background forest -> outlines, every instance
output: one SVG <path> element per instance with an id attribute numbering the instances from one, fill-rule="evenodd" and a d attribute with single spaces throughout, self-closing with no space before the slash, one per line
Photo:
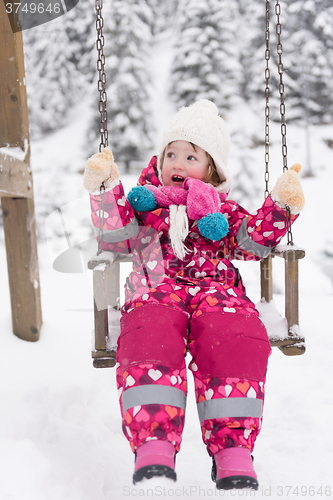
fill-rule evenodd
<path id="1" fill-rule="evenodd" d="M 152 154 L 157 154 L 162 131 L 172 112 L 203 97 L 213 100 L 228 123 L 234 147 L 232 157 L 234 177 L 233 196 L 250 210 L 257 205 L 263 190 L 264 97 L 265 81 L 265 1 L 259 0 L 107 0 L 103 6 L 104 23 L 106 80 L 109 142 L 117 162 L 127 173 L 145 165 Z M 81 174 L 86 158 L 98 150 L 99 138 L 99 121 L 96 61 L 97 57 L 94 0 L 80 0 L 77 6 L 59 19 L 36 28 L 24 31 L 24 38 L 29 114 L 32 141 L 36 146 L 56 132 L 70 125 L 81 112 L 83 122 L 75 135 L 80 135 L 79 151 L 75 160 L 57 166 L 57 173 L 51 186 L 42 182 L 45 166 L 33 165 L 38 202 L 39 237 L 44 237 L 42 228 L 46 216 L 65 201 L 61 195 L 64 191 L 60 184 L 60 171 L 70 180 L 70 175 Z M 287 124 L 296 124 L 309 149 L 310 126 L 333 123 L 333 7 L 329 0 L 287 0 L 281 2 L 281 14 L 285 91 L 287 106 Z M 271 1 L 271 123 L 279 121 L 279 105 L 274 3 Z M 303 161 L 303 175 L 314 175 L 307 150 L 307 159 L 297 158 L 292 161 Z M 82 182 L 72 178 L 72 197 L 83 195 L 77 187 Z M 161 86 L 161 72 L 164 79 Z"/>
<path id="2" fill-rule="evenodd" d="M 170 29 L 174 48 L 169 90 L 170 99 L 179 107 L 203 97 L 213 100 L 221 111 L 231 110 L 242 99 L 256 109 L 264 94 L 265 6 L 263 0 L 171 0 L 167 2 L 159 0 L 107 0 L 104 6 L 104 25 L 109 124 L 116 156 L 121 160 L 145 159 L 151 145 L 152 113 L 150 90 L 154 83 L 154 68 L 151 63 L 154 40 L 162 32 Z M 59 128 L 67 122 L 72 108 L 87 94 L 96 83 L 95 13 L 93 0 L 80 0 L 77 6 L 57 22 L 24 32 L 31 129 L 34 138 Z M 285 88 L 288 99 L 288 119 L 315 124 L 331 123 L 333 118 L 333 6 L 329 0 L 288 0 L 281 3 L 282 9 L 284 64 L 286 74 Z M 277 84 L 276 53 L 272 36 L 272 85 Z M 93 127 L 90 123 L 91 141 L 88 147 L 95 150 Z M 272 5 L 272 23 L 275 18 Z"/>
<path id="3" fill-rule="evenodd" d="M 106 0 L 103 7 L 109 143 L 119 166 L 128 173 L 138 172 L 152 155 L 159 153 L 158 147 L 165 122 L 180 107 L 201 98 L 213 99 L 228 124 L 234 146 L 231 156 L 234 179 L 232 196 L 250 210 L 257 205 L 263 190 L 263 166 L 265 82 L 265 1 L 258 0 Z M 97 56 L 94 0 L 80 0 L 76 7 L 64 16 L 42 26 L 23 31 L 30 126 L 33 152 L 32 161 L 34 173 L 39 238 L 44 238 L 44 219 L 55 209 L 65 203 L 63 182 L 71 183 L 72 199 L 83 194 L 80 179 L 85 159 L 99 149 L 99 122 L 96 60 Z M 285 92 L 287 105 L 287 123 L 297 125 L 298 136 L 305 136 L 306 157 L 292 159 L 303 163 L 303 175 L 314 175 L 310 157 L 310 127 L 331 124 L 333 120 L 333 6 L 329 0 L 287 0 L 281 2 L 282 36 Z M 45 140 L 74 122 L 81 113 L 83 122 L 74 131 L 73 144 L 78 150 L 74 159 L 50 162 L 48 157 L 44 159 L 53 170 L 53 183 L 48 182 L 50 171 L 45 164 L 41 165 L 38 152 L 45 149 Z M 271 2 L 271 123 L 279 122 L 279 104 L 274 2 Z M 328 145 L 333 146 L 333 141 L 328 138 Z"/>

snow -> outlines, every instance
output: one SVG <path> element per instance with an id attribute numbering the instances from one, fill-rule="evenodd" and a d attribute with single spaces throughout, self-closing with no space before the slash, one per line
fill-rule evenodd
<path id="1" fill-rule="evenodd" d="M 300 261 L 300 323 L 306 342 L 307 351 L 303 356 L 287 357 L 275 348 L 269 360 L 263 428 L 255 448 L 255 465 L 260 484 L 258 492 L 218 492 L 210 478 L 211 462 L 202 443 L 194 396 L 193 382 L 190 375 L 187 416 L 181 452 L 177 456 L 177 483 L 156 479 L 133 486 L 131 480 L 134 458 L 122 433 L 114 369 L 93 369 L 91 357 L 91 333 L 93 326 L 91 271 L 71 273 L 57 272 L 53 267 L 53 260 L 69 247 L 58 209 L 47 215 L 45 233 L 47 241 L 41 238 L 38 247 L 39 255 L 43 321 L 40 340 L 35 343 L 24 342 L 13 335 L 11 329 L 10 307 L 4 242 L 0 239 L 0 330 L 1 334 L 0 371 L 1 406 L 0 415 L 0 500 L 120 500 L 127 497 L 160 498 L 181 497 L 198 500 L 206 497 L 307 498 L 323 499 L 333 495 L 332 464 L 333 453 L 332 424 L 332 363 L 333 341 L 331 316 L 333 293 L 332 281 L 322 268 L 320 255 L 330 236 L 330 212 L 325 211 L 331 200 L 333 151 L 327 147 L 325 140 L 333 137 L 333 126 L 312 127 L 312 167 L 317 177 L 301 178 L 306 198 L 305 208 L 293 229 L 295 243 L 306 249 L 306 257 Z M 32 166 L 34 178 L 37 217 L 44 217 L 42 206 L 50 184 L 58 188 L 54 206 L 62 208 L 66 224 L 76 224 L 77 228 L 71 236 L 71 245 L 88 241 L 91 236 L 89 205 L 77 170 L 83 165 L 82 150 L 84 116 L 90 107 L 84 101 L 67 127 L 32 144 Z M 250 296 L 256 303 L 259 299 L 258 264 L 253 262 L 238 263 Z M 302 162 L 305 149 L 305 134 L 294 125 L 288 128 L 290 155 Z M 279 312 L 284 310 L 283 259 L 274 259 L 275 302 Z M 272 185 L 281 171 L 278 162 L 280 145 L 276 141 L 272 148 Z M 122 176 L 126 191 L 135 184 L 137 176 Z M 170 57 L 159 47 L 160 68 Z M 163 118 L 169 114 L 163 100 L 160 113 Z M 66 176 L 60 176 L 64 164 L 69 166 Z M 263 150 L 250 153 L 263 159 Z M 123 276 L 129 264 L 122 264 Z M 118 322 L 113 315 L 111 323 Z"/>
<path id="2" fill-rule="evenodd" d="M 93 327 L 92 293 L 88 271 L 84 274 L 65 274 L 54 271 L 46 243 L 40 243 L 39 248 L 43 316 L 44 320 L 40 340 L 36 343 L 27 343 L 16 338 L 11 332 L 10 308 L 6 277 L 4 245 L 0 245 L 1 298 L 0 325 L 2 347 L 0 354 L 0 386 L 2 402 L 0 416 L 0 500 L 116 500 L 129 496 L 149 496 L 153 498 L 168 498 L 187 491 L 189 497 L 195 499 L 215 495 L 214 486 L 210 479 L 210 460 L 201 441 L 200 429 L 194 399 L 194 389 L 190 376 L 187 415 L 182 448 L 177 458 L 178 483 L 153 482 L 135 486 L 131 484 L 133 457 L 121 429 L 114 369 L 94 369 L 90 358 L 91 334 Z M 327 284 L 326 293 L 312 293 L 310 287 L 302 287 L 300 310 L 302 330 L 306 337 L 307 351 L 302 357 L 286 358 L 278 349 L 274 349 L 269 363 L 263 428 L 255 449 L 255 463 L 261 487 L 255 497 L 279 498 L 279 487 L 287 491 L 287 486 L 311 488 L 332 487 L 331 470 L 332 456 L 331 411 L 333 401 L 331 387 L 333 338 L 330 325 L 332 296 Z M 304 258 L 304 273 L 308 285 L 311 272 Z M 277 293 L 278 307 L 284 299 Z M 322 498 L 307 494 L 305 498 Z M 251 296 L 258 291 L 251 289 Z"/>
<path id="3" fill-rule="evenodd" d="M 287 244 L 280 244 L 275 247 L 275 251 L 283 253 L 283 252 L 291 250 L 291 249 L 295 251 L 298 250 L 304 251 L 306 250 L 298 245 L 294 244 L 291 246 Z"/>
<path id="4" fill-rule="evenodd" d="M 286 332 L 288 332 L 288 328 L 287 319 L 281 315 L 278 311 L 274 300 L 272 300 L 268 303 L 263 299 L 256 304 L 256 305 L 261 317 L 261 319 L 265 325 L 268 332 L 271 340 L 284 339 L 287 337 Z"/>
<path id="5" fill-rule="evenodd" d="M 27 144 L 25 139 L 25 144 L 24 151 L 19 147 L 12 147 L 8 146 L 0 148 L 0 153 L 1 153 L 5 156 L 9 156 L 13 158 L 17 159 L 24 162 L 27 151 Z"/>

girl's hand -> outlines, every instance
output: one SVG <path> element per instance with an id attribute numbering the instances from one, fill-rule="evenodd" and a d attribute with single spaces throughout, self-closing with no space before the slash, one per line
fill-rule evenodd
<path id="1" fill-rule="evenodd" d="M 118 168 L 115 162 L 110 148 L 106 147 L 103 151 L 92 156 L 88 160 L 86 164 L 84 175 L 83 183 L 86 190 L 91 193 L 99 192 L 100 185 L 104 182 L 105 189 L 112 187 L 112 183 L 119 178 L 119 173 Z"/>
<path id="2" fill-rule="evenodd" d="M 304 207 L 305 199 L 300 181 L 298 175 L 301 169 L 301 164 L 294 164 L 291 168 L 283 173 L 278 179 L 275 186 L 272 191 L 271 196 L 274 202 L 276 203 L 284 209 L 288 206 L 293 215 L 297 215 Z"/>

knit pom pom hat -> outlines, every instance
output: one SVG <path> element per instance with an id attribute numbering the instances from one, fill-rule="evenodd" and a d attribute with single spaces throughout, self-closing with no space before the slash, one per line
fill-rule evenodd
<path id="1" fill-rule="evenodd" d="M 206 99 L 202 99 L 187 107 L 182 107 L 175 116 L 169 127 L 165 131 L 163 136 L 157 168 L 159 173 L 160 180 L 162 181 L 162 168 L 161 159 L 166 146 L 170 143 L 178 140 L 190 142 L 206 151 L 214 160 L 221 183 L 216 189 L 218 193 L 228 193 L 232 182 L 232 178 L 227 167 L 230 145 L 230 140 L 228 131 L 225 122 L 218 114 L 218 109 L 214 103 Z"/>

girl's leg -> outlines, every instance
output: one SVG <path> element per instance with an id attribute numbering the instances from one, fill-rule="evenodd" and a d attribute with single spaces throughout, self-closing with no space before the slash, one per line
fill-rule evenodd
<path id="1" fill-rule="evenodd" d="M 182 311 L 168 305 L 162 305 L 155 303 L 147 303 L 133 309 L 124 315 L 121 321 L 121 334 L 119 340 L 117 354 L 118 365 L 117 372 L 117 383 L 120 394 L 120 402 L 124 434 L 129 441 L 133 451 L 143 444 L 152 440 L 163 440 L 172 444 L 177 452 L 180 446 L 184 423 L 187 389 L 185 357 L 186 349 L 186 336 L 188 324 L 188 316 Z"/>
<path id="2" fill-rule="evenodd" d="M 268 358 L 271 351 L 265 327 L 256 315 L 247 315 L 240 313 L 231 313 L 220 311 L 203 313 L 194 317 L 190 324 L 190 348 L 193 359 L 190 365 L 195 381 L 197 406 L 202 429 L 202 435 L 208 451 L 211 456 L 226 448 L 242 446 L 252 451 L 261 427 L 264 396 L 264 387 Z"/>

